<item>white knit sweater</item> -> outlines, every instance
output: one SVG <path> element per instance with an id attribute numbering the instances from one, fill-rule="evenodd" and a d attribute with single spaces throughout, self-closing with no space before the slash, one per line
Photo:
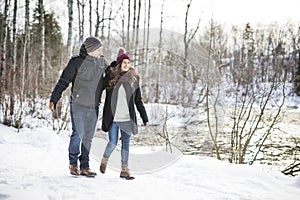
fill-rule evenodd
<path id="1" fill-rule="evenodd" d="M 118 92 L 118 96 L 117 101 L 115 114 L 114 119 L 114 121 L 119 122 L 121 122 L 130 121 L 130 117 L 129 110 L 126 98 L 126 93 L 125 89 L 123 85 L 121 85 Z"/>

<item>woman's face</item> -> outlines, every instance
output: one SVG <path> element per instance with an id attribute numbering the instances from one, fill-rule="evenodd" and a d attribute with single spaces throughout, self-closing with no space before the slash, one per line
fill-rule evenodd
<path id="1" fill-rule="evenodd" d="M 121 72 L 127 72 L 129 70 L 130 66 L 130 60 L 128 59 L 123 59 L 121 66 Z"/>

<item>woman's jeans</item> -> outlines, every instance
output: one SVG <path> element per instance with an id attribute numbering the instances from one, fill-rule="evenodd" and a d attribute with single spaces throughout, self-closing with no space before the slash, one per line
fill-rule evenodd
<path id="1" fill-rule="evenodd" d="M 84 107 L 76 104 L 70 104 L 70 110 L 72 126 L 72 134 L 70 139 L 69 148 L 69 159 L 70 165 L 77 165 L 78 158 L 80 162 L 80 169 L 85 169 L 89 168 L 89 154 L 93 137 L 94 135 L 96 123 L 97 123 L 99 107 L 93 108 Z"/>
<path id="2" fill-rule="evenodd" d="M 128 164 L 129 150 L 130 140 L 131 132 L 128 131 L 128 128 L 126 128 L 130 126 L 130 123 L 128 122 L 113 122 L 108 134 L 109 134 L 109 141 L 106 147 L 105 151 L 103 155 L 104 158 L 109 158 L 111 154 L 114 150 L 117 145 L 118 141 L 118 134 L 120 129 L 121 135 L 121 139 L 122 143 L 121 150 L 121 159 L 122 165 L 127 164 Z M 125 128 L 124 129 L 119 127 L 121 126 L 120 125 Z"/>

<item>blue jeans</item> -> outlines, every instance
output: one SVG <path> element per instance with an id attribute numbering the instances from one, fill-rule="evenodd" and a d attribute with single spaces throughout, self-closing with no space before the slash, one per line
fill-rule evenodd
<path id="1" fill-rule="evenodd" d="M 122 143 L 121 150 L 121 160 L 122 164 L 128 164 L 129 153 L 129 149 L 131 132 L 130 131 L 129 133 L 128 128 L 122 129 L 124 128 L 120 128 L 120 125 L 129 127 L 131 123 L 127 122 L 123 122 L 117 123 L 119 122 L 113 122 L 108 134 L 109 134 L 109 141 L 105 149 L 103 156 L 105 158 L 109 158 L 111 154 L 114 150 L 117 145 L 118 141 L 118 134 L 120 129 L 121 135 L 121 139 Z M 127 129 L 127 131 L 125 131 L 126 129 Z"/>
<path id="2" fill-rule="evenodd" d="M 98 118 L 98 113 L 99 109 L 98 107 L 94 108 L 90 108 L 81 106 L 76 104 L 70 104 L 70 110 L 72 126 L 72 134 L 70 138 L 69 149 L 69 161 L 70 165 L 77 165 L 78 158 L 80 162 L 80 169 L 85 169 L 89 168 L 89 154 L 93 137 L 94 136 L 95 128 Z"/>

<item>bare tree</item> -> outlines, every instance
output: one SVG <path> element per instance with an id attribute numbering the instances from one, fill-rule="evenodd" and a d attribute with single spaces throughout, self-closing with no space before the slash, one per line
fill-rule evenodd
<path id="1" fill-rule="evenodd" d="M 110 46 L 111 29 L 111 24 L 109 20 L 107 30 L 107 46 Z M 108 19 L 112 19 L 113 17 L 112 18 L 113 10 L 113 2 L 111 1 L 110 0 L 109 13 Z"/>
<path id="2" fill-rule="evenodd" d="M 273 38 L 275 44 L 271 56 L 266 58 L 271 60 L 266 63 L 271 63 L 268 67 L 272 69 L 268 71 L 268 82 L 259 82 L 260 78 L 259 76 L 253 76 L 260 73 L 260 65 L 254 64 L 255 59 L 254 55 L 255 53 L 252 40 L 256 37 L 251 36 L 253 32 L 249 24 L 247 24 L 242 39 L 244 42 L 239 52 L 234 55 L 234 67 L 236 72 L 234 78 L 234 87 L 230 89 L 235 91 L 234 95 L 235 101 L 230 117 L 232 120 L 231 127 L 231 152 L 229 161 L 235 163 L 243 163 L 247 162 L 251 164 L 256 161 L 258 155 L 266 142 L 277 127 L 275 126 L 281 121 L 281 115 L 284 103 L 287 96 L 286 89 L 287 76 L 287 71 L 281 71 L 284 61 L 283 52 L 277 48 L 281 42 L 281 38 Z M 276 91 L 280 90 L 282 94 L 280 98 L 276 97 Z M 270 104 L 277 109 L 267 109 Z M 247 154 L 250 158 L 246 161 Z M 268 38 L 269 43 L 271 38 Z"/>
<path id="3" fill-rule="evenodd" d="M 149 40 L 150 32 L 149 34 L 150 29 L 150 25 L 151 11 L 151 0 L 149 0 L 148 3 L 148 13 L 147 15 L 148 19 L 147 28 L 147 32 L 146 47 L 146 56 L 145 56 L 147 61 L 146 63 L 146 67 L 147 66 L 149 58 L 148 60 L 148 54 Z"/>
<path id="4" fill-rule="evenodd" d="M 122 11 L 121 22 L 121 35 L 122 41 L 122 45 L 124 48 L 126 43 L 127 39 L 126 41 L 125 30 L 125 11 L 124 4 L 124 0 L 122 0 L 121 7 Z"/>
<path id="5" fill-rule="evenodd" d="M 142 47 L 144 50 L 143 55 L 145 55 L 145 48 L 146 36 L 146 32 L 147 28 L 146 30 L 147 20 L 147 1 L 145 0 L 144 3 L 144 12 L 143 27 L 143 40 Z M 143 62 L 144 65 L 145 61 L 145 59 Z"/>
<path id="6" fill-rule="evenodd" d="M 104 40 L 108 41 L 108 45 L 105 46 L 109 46 L 110 41 L 111 25 L 111 21 L 115 19 L 117 14 L 121 8 L 115 9 L 112 5 L 113 2 L 110 2 L 110 5 L 108 17 L 106 17 L 103 13 L 105 11 L 102 11 L 102 18 L 99 11 L 99 1 L 97 0 L 96 11 L 95 10 L 96 14 L 95 33 L 95 37 L 99 37 L 99 31 L 100 29 L 102 34 L 100 37 L 103 41 Z M 102 9 L 108 9 L 106 5 L 107 3 L 105 0 Z M 105 32 L 107 29 L 108 36 L 105 36 Z M 104 23 L 106 21 L 108 21 L 107 26 L 107 28 Z M 110 49 L 106 49 L 106 51 L 110 51 Z M 117 10 L 115 13 L 112 11 Z M 114 13 L 114 17 L 113 15 Z"/>
<path id="7" fill-rule="evenodd" d="M 192 0 L 190 0 L 187 5 L 185 16 L 184 43 L 184 54 L 185 62 L 183 63 L 182 72 L 183 77 L 182 82 L 182 93 L 181 98 L 182 96 L 181 103 L 184 104 L 184 99 L 185 95 L 184 94 L 186 90 L 186 86 L 187 74 L 187 69 L 190 64 L 188 61 L 190 44 L 194 39 L 195 36 L 199 28 L 201 18 L 199 18 L 197 25 L 197 27 L 192 31 L 188 29 L 188 20 L 190 12 L 190 8 L 192 3 Z M 190 94 L 188 97 L 188 103 L 192 102 L 191 101 L 192 96 Z M 195 89 L 195 85 L 194 83 L 193 90 Z"/>
<path id="8" fill-rule="evenodd" d="M 106 3 L 107 5 L 106 0 L 103 1 L 102 14 L 102 19 L 103 21 L 102 22 L 103 24 L 101 28 L 101 36 L 103 39 L 104 35 L 104 30 L 105 26 L 104 21 L 105 17 L 106 5 Z"/>
<path id="9" fill-rule="evenodd" d="M 7 62 L 8 62 L 6 58 L 7 54 L 6 49 L 7 51 L 7 47 L 8 27 L 8 11 L 10 3 L 10 0 L 6 0 L 4 1 L 4 5 L 3 20 L 1 26 L 2 31 L 1 36 L 1 62 L 0 68 L 1 70 L 0 76 L 1 80 L 0 93 L 0 101 L 4 114 L 3 112 L 4 120 L 4 124 L 9 124 L 11 123 L 9 119 L 8 118 L 8 105 L 6 101 L 5 100 L 6 88 L 7 88 L 6 84 L 7 70 Z"/>
<path id="10" fill-rule="evenodd" d="M 300 27 L 298 27 L 297 33 L 295 37 L 294 35 L 293 42 L 293 48 L 295 64 L 295 75 L 293 79 L 294 79 L 294 90 L 297 95 L 300 96 Z"/>
<path id="11" fill-rule="evenodd" d="M 89 34 L 91 37 L 92 33 L 92 0 L 89 0 Z"/>
<path id="12" fill-rule="evenodd" d="M 283 49 L 288 49 L 281 46 L 283 38 L 273 38 L 269 37 L 266 41 L 254 41 L 254 38 L 265 38 L 252 35 L 255 33 L 248 24 L 244 30 L 243 34 L 236 32 L 233 39 L 237 43 L 234 47 L 236 51 L 230 50 L 233 56 L 230 63 L 225 62 L 220 54 L 225 55 L 224 47 L 226 44 L 217 46 L 217 41 L 222 38 L 216 38 L 218 31 L 211 21 L 210 32 L 208 50 L 208 63 L 206 71 L 206 91 L 205 98 L 208 128 L 216 155 L 218 159 L 224 158 L 227 154 L 229 162 L 238 163 L 243 163 L 247 162 L 251 164 L 256 161 L 258 156 L 273 133 L 282 118 L 282 112 L 287 93 L 288 70 L 282 71 L 282 68 L 288 69 L 289 63 L 285 61 Z M 270 56 L 260 57 L 256 57 L 257 53 L 253 45 L 272 41 L 273 44 Z M 220 129 L 225 113 L 219 112 L 225 104 L 229 116 L 226 121 L 231 128 L 230 134 Z M 257 58 L 264 59 L 264 63 L 269 63 L 269 70 L 264 72 L 268 82 L 261 82 L 261 63 Z M 221 89 L 224 92 L 230 91 L 230 96 L 234 99 L 234 103 L 230 101 L 224 104 L 220 100 Z M 223 137 L 229 136 L 230 140 L 230 144 L 226 145 L 220 145 L 219 135 Z M 227 87 L 221 87 L 222 82 L 220 78 L 226 81 Z M 270 45 L 264 45 L 265 49 L 259 51 L 266 52 Z M 233 69 L 235 73 L 227 73 Z M 276 96 L 280 90 L 281 96 Z M 261 34 L 257 30 L 256 34 Z M 242 38 L 237 37 L 242 34 Z M 239 49 L 238 44 L 242 44 Z M 273 108 L 268 108 L 271 104 Z M 210 79 L 215 81 L 209 81 Z"/>
<path id="13" fill-rule="evenodd" d="M 127 26 L 127 44 L 126 49 L 129 49 L 130 45 L 129 47 L 130 43 L 130 24 L 131 10 L 131 0 L 128 0 L 128 10 L 127 15 L 128 13 Z"/>
<path id="14" fill-rule="evenodd" d="M 155 93 L 156 91 L 155 99 L 155 103 L 158 103 L 160 99 L 160 88 L 159 86 L 161 82 L 161 73 L 160 73 L 162 65 L 162 40 L 163 28 L 164 14 L 164 10 L 165 0 L 163 0 L 161 5 L 160 26 L 159 38 L 158 49 L 158 70 L 156 78 L 156 88 Z"/>
<path id="15" fill-rule="evenodd" d="M 14 115 L 14 111 L 15 97 L 14 93 L 16 90 L 16 74 L 17 56 L 17 51 L 16 32 L 16 28 L 17 10 L 18 6 L 17 8 L 18 1 L 16 0 L 14 0 L 13 20 L 13 24 L 12 43 L 12 48 L 13 55 L 11 75 L 9 81 L 11 81 L 10 84 L 11 89 L 10 90 L 10 115 L 12 116 Z"/>
<path id="16" fill-rule="evenodd" d="M 201 18 L 199 18 L 196 28 L 192 31 L 188 30 L 188 23 L 189 13 L 192 2 L 192 0 L 190 0 L 188 4 L 187 5 L 186 13 L 185 18 L 184 41 L 184 56 L 186 60 L 188 59 L 189 49 L 190 44 L 194 38 L 199 28 L 200 23 L 201 19 L 200 21 Z M 183 71 L 183 75 L 186 79 L 187 74 L 186 73 L 186 66 L 184 66 Z"/>
<path id="17" fill-rule="evenodd" d="M 139 28 L 140 18 L 141 4 L 141 0 L 139 0 L 138 3 L 138 10 L 137 15 L 136 30 L 135 40 L 134 55 L 135 65 L 139 64 L 137 62 L 137 55 L 139 40 L 139 30 L 140 32 Z"/>
<path id="18" fill-rule="evenodd" d="M 151 9 L 151 0 L 149 0 L 148 3 L 148 13 L 145 12 L 145 19 L 147 15 L 147 26 L 146 31 L 147 29 L 146 36 L 145 46 L 143 46 L 144 50 L 145 70 L 146 70 L 145 74 L 147 78 L 148 79 L 144 80 L 148 86 L 149 88 L 150 84 L 150 77 L 149 60 L 149 47 L 150 27 Z M 149 89 L 146 93 L 144 90 L 143 94 L 145 94 L 148 98 L 150 94 L 150 90 Z M 145 99 L 146 101 L 148 100 L 146 99 Z"/>
<path id="19" fill-rule="evenodd" d="M 96 5 L 96 18 L 95 31 L 95 35 L 94 33 L 95 37 L 98 37 L 99 27 L 100 23 L 100 19 L 99 6 L 99 0 L 97 0 Z"/>
<path id="20" fill-rule="evenodd" d="M 135 44 L 135 39 L 136 39 L 135 37 L 136 25 L 137 27 L 136 23 L 136 19 L 137 15 L 136 17 L 137 13 L 136 15 L 137 10 L 136 6 L 137 2 L 137 0 L 133 0 L 134 3 L 133 8 L 133 14 L 132 18 L 133 16 L 132 29 L 132 33 L 131 38 L 132 36 L 130 43 L 131 44 L 130 48 L 134 48 Z"/>
<path id="21" fill-rule="evenodd" d="M 69 18 L 68 25 L 68 32 L 67 45 L 68 53 L 68 57 L 71 57 L 72 53 L 72 35 L 73 29 L 72 31 L 73 25 L 73 0 L 68 0 L 68 20 Z"/>
<path id="22" fill-rule="evenodd" d="M 79 42 L 81 43 L 83 42 L 84 32 L 85 14 L 85 6 L 86 0 L 77 0 L 78 17 L 78 22 L 79 26 L 78 24 L 79 34 Z"/>
<path id="23" fill-rule="evenodd" d="M 40 32 L 41 30 L 40 37 L 40 42 L 41 40 L 40 49 L 41 56 L 40 61 L 40 66 L 42 82 L 41 80 L 40 83 L 37 84 L 43 83 L 45 80 L 46 74 L 45 76 L 46 71 L 45 66 L 45 32 L 44 15 L 45 13 L 44 8 L 44 4 L 43 0 L 39 0 L 39 9 L 40 17 L 39 15 L 40 25 Z M 38 75 L 37 77 L 39 77 Z M 37 92 L 36 94 L 38 94 Z M 38 81 L 38 78 L 37 79 Z"/>
<path id="24" fill-rule="evenodd" d="M 214 115 L 215 117 L 217 116 L 215 107 L 215 103 L 214 105 L 212 109 L 211 110 L 210 101 L 209 101 L 212 91 L 211 92 L 212 86 L 212 84 L 210 80 L 210 75 L 215 72 L 211 72 L 211 69 L 214 69 L 212 65 L 211 66 L 213 53 L 212 51 L 213 37 L 214 30 L 214 26 L 213 19 L 211 19 L 210 26 L 210 35 L 208 53 L 208 58 L 206 72 L 206 84 L 205 101 L 207 117 L 207 121 L 209 132 L 210 135 L 213 143 L 216 154 L 217 159 L 221 159 L 219 148 L 220 150 L 220 148 L 217 142 L 217 136 L 218 132 L 217 127 L 217 119 L 215 124 L 216 130 L 214 131 L 213 129 L 212 120 L 211 116 Z"/>

